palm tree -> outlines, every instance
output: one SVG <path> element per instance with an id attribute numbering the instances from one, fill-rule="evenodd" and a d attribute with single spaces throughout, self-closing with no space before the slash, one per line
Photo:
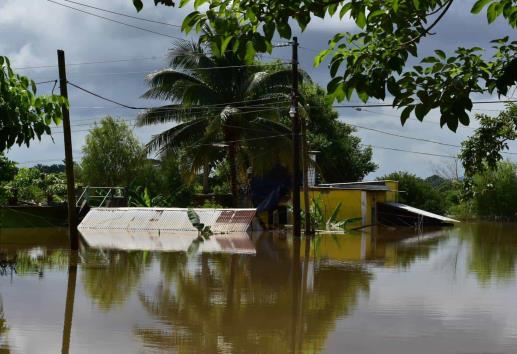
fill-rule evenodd
<path id="1" fill-rule="evenodd" d="M 275 65 L 258 64 L 258 61 L 249 66 L 233 52 L 226 52 L 222 55 L 215 55 L 200 44 L 187 41 L 178 41 L 169 53 L 170 67 L 151 74 L 147 78 L 150 89 L 142 96 L 146 98 L 169 100 L 170 104 L 149 110 L 138 117 L 137 126 L 174 122 L 174 126 L 153 137 L 146 146 L 148 150 L 160 153 L 168 151 L 182 151 L 189 156 L 190 174 L 194 175 L 203 168 L 208 174 L 210 164 L 225 157 L 229 161 L 231 193 L 236 204 L 238 193 L 238 162 L 243 161 L 241 166 L 262 169 L 280 162 L 288 165 L 290 153 L 289 135 L 290 129 L 279 123 L 281 115 L 286 113 L 289 103 L 291 72 L 279 63 Z"/>

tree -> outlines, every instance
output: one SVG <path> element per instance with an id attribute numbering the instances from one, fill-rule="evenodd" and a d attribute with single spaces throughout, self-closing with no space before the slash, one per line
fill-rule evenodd
<path id="1" fill-rule="evenodd" d="M 469 124 L 468 112 L 472 109 L 472 96 L 476 94 L 497 93 L 504 96 L 517 79 L 517 42 L 509 42 L 508 37 L 492 40 L 493 50 L 486 52 L 479 47 L 469 48 L 458 48 L 451 57 L 438 48 L 433 56 L 422 58 L 420 65 L 405 68 L 410 56 L 418 59 L 418 48 L 422 40 L 433 33 L 433 29 L 448 12 L 455 0 L 292 0 L 287 2 L 283 0 L 194 0 L 195 10 L 184 18 L 182 30 L 187 33 L 193 30 L 198 31 L 206 25 L 212 26 L 219 35 L 215 37 L 201 36 L 201 40 L 209 42 L 221 51 L 230 50 L 243 57 L 251 57 L 257 52 L 272 52 L 272 42 L 276 33 L 282 38 L 290 39 L 292 35 L 291 24 L 297 23 L 302 32 L 308 27 L 313 16 L 346 18 L 358 25 L 358 31 L 337 33 L 329 42 L 328 48 L 315 57 L 314 64 L 319 65 L 330 55 L 330 73 L 332 78 L 327 87 L 330 97 L 339 101 L 351 98 L 354 92 L 365 102 L 370 98 L 385 99 L 387 90 L 393 97 L 393 107 L 402 108 L 401 119 L 403 125 L 413 111 L 419 120 L 424 119 L 431 109 L 440 109 L 441 123 L 455 132 L 460 122 L 463 126 Z M 471 10 L 472 14 L 478 14 L 486 7 L 488 24 L 502 16 L 512 28 L 517 26 L 517 7 L 512 0 L 477 0 Z M 155 0 L 155 4 L 174 5 L 173 0 Z M 142 0 L 132 0 L 138 11 L 143 7 Z M 188 4 L 190 0 L 181 0 L 180 7 Z"/>
<path id="2" fill-rule="evenodd" d="M 51 123 L 59 124 L 62 116 L 61 107 L 66 102 L 61 96 L 36 96 L 36 83 L 26 77 L 14 73 L 10 66 L 10 63 L 7 57 L 0 56 L 0 153 L 10 148 L 15 144 L 29 146 L 31 140 L 35 138 L 41 139 L 42 134 L 51 134 L 50 127 Z"/>
<path id="3" fill-rule="evenodd" d="M 413 174 L 403 171 L 399 171 L 380 177 L 379 180 L 394 180 L 399 182 L 399 202 L 428 211 L 436 213 L 444 213 L 446 209 L 445 201 L 441 194 L 429 183 Z"/>
<path id="4" fill-rule="evenodd" d="M 1 153 L 0 154 L 0 183 L 3 182 L 7 182 L 12 180 L 16 174 L 18 170 L 17 166 L 16 168 L 16 163 L 10 160 L 5 156 Z"/>
<path id="5" fill-rule="evenodd" d="M 475 119 L 479 120 L 480 127 L 475 130 L 475 133 L 462 143 L 462 147 L 460 155 L 465 171 L 466 177 L 470 178 L 477 173 L 481 173 L 487 168 L 492 169 L 496 168 L 498 163 L 503 159 L 502 153 L 509 148 L 508 141 L 517 139 L 517 105 L 511 104 L 495 118 L 484 114 L 477 114 Z"/>
<path id="6" fill-rule="evenodd" d="M 146 156 L 143 147 L 127 124 L 122 121 L 117 121 L 113 118 L 109 116 L 101 120 L 100 125 L 96 125 L 89 133 L 86 137 L 86 142 L 83 148 L 83 157 L 81 163 L 81 173 L 84 183 L 94 186 L 127 186 L 135 177 Z"/>
<path id="7" fill-rule="evenodd" d="M 326 99 L 325 91 L 316 85 L 305 85 L 302 89 L 302 100 L 307 113 L 308 137 L 310 149 L 318 151 L 317 160 L 317 165 L 323 179 L 326 183 L 354 181 L 362 180 L 367 174 L 376 170 L 377 166 L 372 160 L 372 149 L 368 147 L 362 148 L 360 138 L 352 135 L 355 131 L 353 127 L 339 121 L 337 113 Z"/>
<path id="8" fill-rule="evenodd" d="M 472 190 L 473 188 L 472 199 L 477 215 L 486 218 L 500 218 L 515 219 L 517 215 L 517 164 L 509 162 L 499 162 L 494 169 L 485 170 L 473 176 L 472 181 Z"/>
<path id="9" fill-rule="evenodd" d="M 208 49 L 202 45 L 186 41 L 180 41 L 169 51 L 170 67 L 152 74 L 147 78 L 150 88 L 143 96 L 147 98 L 171 100 L 171 104 L 149 110 L 138 117 L 138 126 L 171 122 L 179 123 L 173 127 L 153 137 L 147 145 L 148 151 L 182 150 L 189 156 L 192 175 L 209 164 L 222 158 L 221 147 L 225 148 L 230 168 L 231 191 L 236 204 L 238 195 L 238 160 L 244 160 L 252 164 L 257 157 L 267 158 L 270 164 L 277 161 L 286 160 L 289 155 L 289 129 L 279 123 L 279 110 L 275 107 L 285 103 L 290 90 L 290 71 L 282 68 L 281 65 L 267 67 L 258 63 L 249 66 L 234 53 L 222 51 L 222 54 Z"/>

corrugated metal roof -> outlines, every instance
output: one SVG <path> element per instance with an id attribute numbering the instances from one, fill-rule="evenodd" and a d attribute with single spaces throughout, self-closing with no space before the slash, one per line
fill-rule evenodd
<path id="1" fill-rule="evenodd" d="M 126 230 L 106 230 L 84 229 L 80 230 L 81 234 L 88 245 L 93 248 L 123 250 L 127 251 L 136 250 L 161 251 L 187 251 L 189 247 L 197 237 L 197 232 L 153 231 L 148 231 L 140 230 L 136 231 Z M 200 244 L 197 252 L 214 253 L 256 254 L 255 247 L 248 234 L 237 232 L 234 233 L 214 235 Z"/>
<path id="2" fill-rule="evenodd" d="M 78 228 L 81 230 L 90 229 L 121 230 L 144 230 L 177 231 L 197 231 L 193 226 L 190 221 L 187 214 L 188 209 L 180 208 L 92 208 L 82 221 Z M 247 231 L 256 213 L 256 209 L 193 209 L 199 216 L 200 222 L 207 226 L 210 226 L 213 233 L 245 232 Z"/>
<path id="3" fill-rule="evenodd" d="M 426 211 L 413 207 L 404 204 L 393 202 L 386 202 L 384 204 L 413 213 L 419 215 L 431 218 L 440 220 L 446 222 L 456 223 L 460 223 L 460 221 L 450 218 L 436 214 Z"/>

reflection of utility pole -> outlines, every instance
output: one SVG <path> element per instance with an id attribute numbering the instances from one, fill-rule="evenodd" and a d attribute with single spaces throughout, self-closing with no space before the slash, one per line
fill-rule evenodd
<path id="1" fill-rule="evenodd" d="M 300 311 L 300 296 L 301 288 L 300 290 L 302 276 L 301 271 L 300 253 L 301 249 L 301 242 L 300 238 L 295 237 L 293 240 L 293 246 L 292 267 L 291 271 L 292 283 L 292 311 L 291 334 L 291 350 L 290 352 L 294 354 L 298 352 L 298 348 L 300 339 L 299 332 L 301 324 Z"/>
<path id="2" fill-rule="evenodd" d="M 71 133 L 69 112 L 67 104 L 63 104 L 62 108 L 65 154 L 65 163 L 67 183 L 68 222 L 70 245 L 72 250 L 78 250 L 78 243 L 77 216 L 75 191 L 74 168 L 72 149 Z M 57 50 L 60 84 L 60 92 L 61 96 L 68 100 L 66 71 L 65 54 L 63 50 Z"/>
<path id="3" fill-rule="evenodd" d="M 69 352 L 71 334 L 73 314 L 75 295 L 77 272 L 77 263 L 78 257 L 77 252 L 72 251 L 69 256 L 68 273 L 67 291 L 65 311 L 64 320 L 62 340 L 62 354 L 68 354 Z"/>

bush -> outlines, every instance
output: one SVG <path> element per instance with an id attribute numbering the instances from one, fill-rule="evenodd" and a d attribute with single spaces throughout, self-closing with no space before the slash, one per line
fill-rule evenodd
<path id="1" fill-rule="evenodd" d="M 495 170 L 487 170 L 480 174 L 475 175 L 473 179 L 473 201 L 475 210 L 478 216 L 482 217 L 495 218 L 501 217 L 506 218 L 513 219 L 517 217 L 517 164 L 509 162 L 499 162 Z"/>
<path id="2" fill-rule="evenodd" d="M 402 203 L 431 212 L 441 214 L 445 213 L 447 208 L 445 197 L 437 188 L 433 188 L 433 185 L 425 180 L 407 172 L 399 171 L 380 177 L 379 180 L 394 180 L 399 182 L 399 201 Z"/>

